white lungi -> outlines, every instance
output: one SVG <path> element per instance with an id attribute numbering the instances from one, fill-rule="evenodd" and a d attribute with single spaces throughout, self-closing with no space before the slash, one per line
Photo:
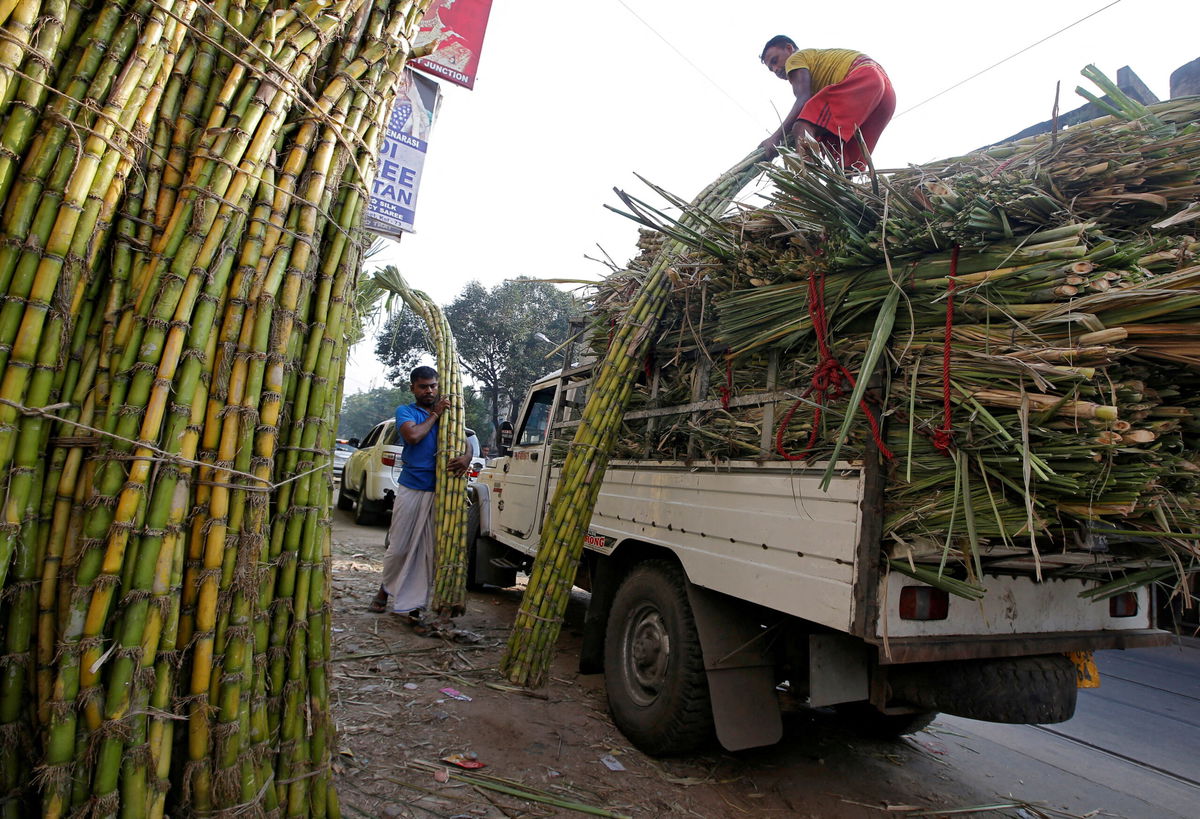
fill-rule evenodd
<path id="1" fill-rule="evenodd" d="M 415 609 L 428 607 L 434 568 L 434 541 L 433 518 L 434 492 L 423 492 L 401 486 L 397 488 L 388 536 L 388 548 L 384 558 L 382 585 L 389 595 L 392 611 L 399 613 L 407 613 Z"/>

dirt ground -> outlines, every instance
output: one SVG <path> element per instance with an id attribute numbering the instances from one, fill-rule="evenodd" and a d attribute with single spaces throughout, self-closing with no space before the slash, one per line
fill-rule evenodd
<path id="1" fill-rule="evenodd" d="M 805 710 L 785 715 L 785 739 L 776 746 L 732 754 L 719 749 L 683 759 L 655 760 L 634 749 L 609 720 L 601 675 L 580 675 L 576 663 L 586 596 L 579 592 L 572 604 L 548 686 L 531 693 L 510 687 L 496 670 L 520 599 L 521 587 L 472 594 L 459 626 L 483 637 L 478 644 L 468 645 L 417 635 L 401 617 L 368 613 L 365 608 L 378 585 L 385 529 L 354 525 L 349 513 L 334 511 L 334 615 L 332 696 L 338 733 L 338 786 L 344 816 L 395 817 L 697 816 L 872 817 L 887 815 L 936 815 L 937 811 L 996 802 L 997 795 L 975 792 L 956 781 L 953 768 L 942 758 L 954 736 L 934 723 L 929 730 L 897 742 L 879 742 L 855 736 L 825 713 Z M 464 771 L 438 761 L 452 754 L 473 754 L 487 767 Z M 624 770 L 611 770 L 601 759 L 614 758 Z M 456 699 L 443 692 L 447 687 L 471 699 Z"/>

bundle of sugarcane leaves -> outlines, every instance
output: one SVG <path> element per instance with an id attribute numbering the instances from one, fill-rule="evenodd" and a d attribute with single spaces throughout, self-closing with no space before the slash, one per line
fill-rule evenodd
<path id="1" fill-rule="evenodd" d="M 789 153 L 767 171 L 775 187 L 766 206 L 710 221 L 703 237 L 682 230 L 665 211 L 622 193 L 629 214 L 648 227 L 689 243 L 695 250 L 674 269 L 675 294 L 631 410 L 710 401 L 701 411 L 628 421 L 615 457 L 712 459 L 804 457 L 808 461 L 859 459 L 872 435 L 869 414 L 879 418 L 887 472 L 885 538 L 893 565 L 963 595 L 978 596 L 984 573 L 1013 571 L 1101 580 L 1090 593 L 1104 597 L 1147 582 L 1179 578 L 1200 566 L 1200 263 L 1200 243 L 1186 232 L 1200 215 L 1200 99 L 1183 99 L 1147 108 L 1126 98 L 1091 68 L 1084 72 L 1108 94 L 1112 115 L 1058 134 L 1040 136 L 929 165 L 854 180 L 828 164 Z M 641 260 L 608 279 L 597 295 L 594 345 L 603 350 L 609 319 L 636 289 Z M 824 392 L 809 390 L 830 355 L 852 375 Z M 774 410 L 737 397 L 774 391 Z"/>

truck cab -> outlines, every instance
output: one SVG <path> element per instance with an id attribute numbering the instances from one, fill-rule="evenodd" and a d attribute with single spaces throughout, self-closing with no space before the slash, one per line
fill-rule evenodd
<path id="1" fill-rule="evenodd" d="M 714 735 L 729 751 L 770 744 L 781 738 L 781 701 L 834 707 L 876 733 L 897 734 L 923 727 L 938 710 L 992 722 L 1047 723 L 1067 720 L 1074 712 L 1076 689 L 1094 676 L 1091 650 L 1164 644 L 1167 635 L 1154 629 L 1150 593 L 1146 586 L 1107 601 L 1082 597 L 1089 583 L 1079 579 L 1037 581 L 1025 566 L 999 564 L 987 578 L 988 594 L 977 601 L 957 598 L 899 571 L 882 546 L 884 477 L 875 457 L 838 464 L 828 489 L 820 488 L 826 465 L 771 460 L 766 439 L 760 459 L 706 461 L 612 460 L 608 465 L 575 582 L 590 593 L 580 668 L 605 674 L 610 709 L 619 728 L 640 748 L 652 754 L 687 753 Z M 512 441 L 473 484 L 468 536 L 473 584 L 509 585 L 536 558 L 542 524 L 590 382 L 591 367 L 583 364 L 548 376 L 531 386 L 514 427 Z M 627 414 L 626 419 L 666 419 L 704 410 L 703 401 Z M 769 413 L 780 397 L 767 390 L 735 400 L 760 403 Z"/>

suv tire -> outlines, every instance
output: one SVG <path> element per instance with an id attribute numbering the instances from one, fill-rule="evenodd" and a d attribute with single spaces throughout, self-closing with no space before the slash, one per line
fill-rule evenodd
<path id="1" fill-rule="evenodd" d="M 379 507 L 377 503 L 366 498 L 366 492 L 364 487 L 357 493 L 354 510 L 355 510 L 355 523 L 358 525 L 373 525 L 378 522 L 379 514 Z"/>

